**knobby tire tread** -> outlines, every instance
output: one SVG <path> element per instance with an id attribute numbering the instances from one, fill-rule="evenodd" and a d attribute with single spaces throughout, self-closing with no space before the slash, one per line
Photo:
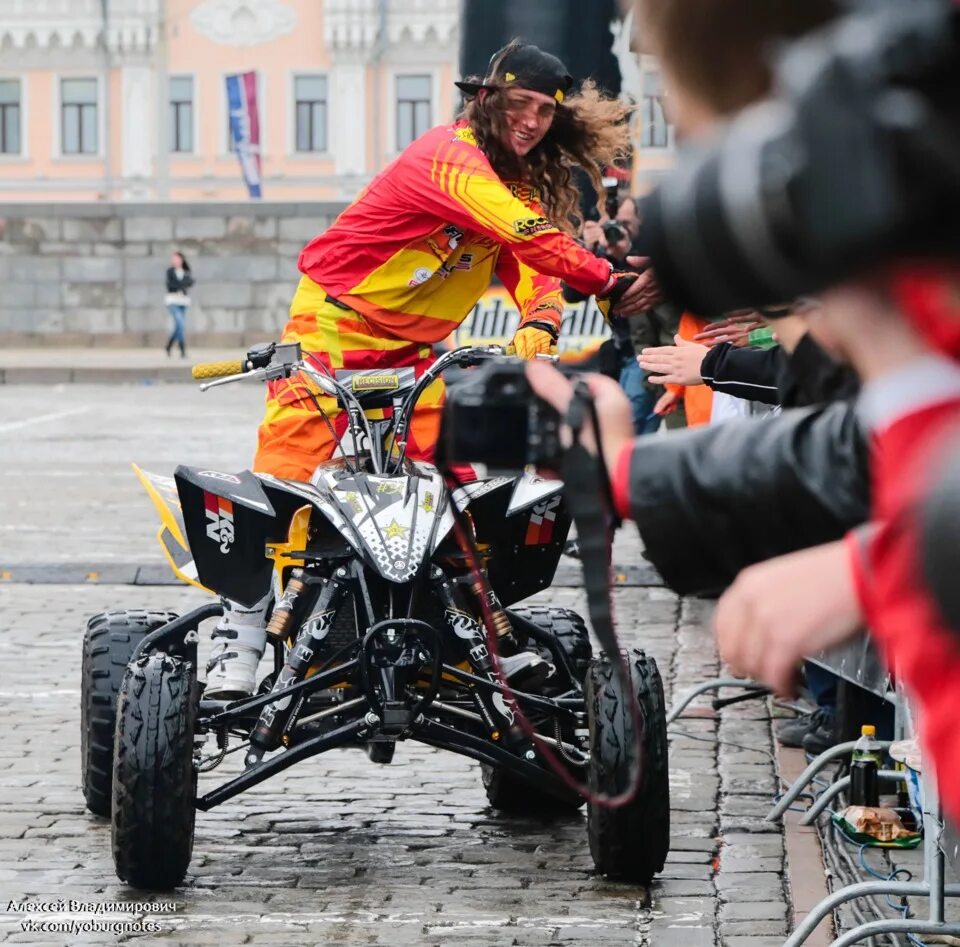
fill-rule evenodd
<path id="1" fill-rule="evenodd" d="M 655 661 L 639 650 L 632 653 L 633 698 L 639 699 L 641 718 L 645 723 L 641 783 L 634 799 L 624 806 L 613 809 L 592 804 L 588 806 L 588 833 L 591 851 L 597 870 L 609 877 L 646 884 L 663 868 L 669 848 L 670 811 L 668 750 L 666 732 L 666 712 L 662 684 Z M 622 697 L 622 686 L 616 664 L 603 657 L 593 663 L 588 677 L 586 698 L 594 743 L 591 756 L 591 789 L 612 795 L 625 791 L 632 767 L 633 757 L 632 716 Z"/>
<path id="2" fill-rule="evenodd" d="M 516 778 L 506 769 L 488 764 L 481 764 L 482 779 L 489 804 L 500 811 L 516 814 L 533 814 L 575 812 L 585 801 L 571 792 L 562 798 L 544 795 L 531 786 Z M 592 657 L 592 648 L 587 627 L 582 617 L 576 612 L 570 609 L 539 605 L 511 607 L 512 611 L 553 635 L 569 658 L 582 684 Z"/>
<path id="3" fill-rule="evenodd" d="M 85 631 L 82 650 L 81 695 L 81 745 L 82 787 L 87 807 L 95 815 L 109 818 L 110 814 L 117 698 L 127 665 L 135 649 L 145 636 L 178 616 L 175 612 L 139 609 L 110 611 L 90 617 Z"/>
<path id="4" fill-rule="evenodd" d="M 117 875 L 134 887 L 167 891 L 183 881 L 192 853 L 195 820 L 196 772 L 192 763 L 196 708 L 196 674 L 192 664 L 159 652 L 142 658 L 128 669 L 118 701 L 113 799 L 112 847 Z"/>

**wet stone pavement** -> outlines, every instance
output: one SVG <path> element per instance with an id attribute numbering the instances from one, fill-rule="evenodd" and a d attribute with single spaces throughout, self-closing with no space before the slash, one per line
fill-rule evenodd
<path id="1" fill-rule="evenodd" d="M 582 816 L 551 820 L 504 818 L 488 807 L 475 763 L 412 742 L 399 745 L 393 765 L 373 765 L 361 751 L 335 751 L 304 762 L 198 818 L 193 860 L 185 884 L 173 893 L 146 896 L 119 883 L 112 869 L 109 824 L 84 810 L 79 777 L 79 696 L 80 630 L 87 616 L 108 607 L 192 607 L 204 600 L 195 590 L 113 586 L 0 585 L 0 712 L 7 725 L 0 749 L 0 938 L 4 943 L 269 944 L 392 945 L 623 945 L 765 947 L 781 942 L 786 925 L 781 831 L 761 820 L 775 788 L 764 705 L 752 703 L 726 709 L 718 735 L 743 747 L 719 746 L 713 714 L 682 719 L 671 729 L 672 849 L 666 868 L 650 889 L 608 882 L 593 873 Z M 657 658 L 668 696 L 718 672 L 706 619 L 710 603 L 681 599 L 662 589 L 617 589 L 614 602 L 624 643 L 643 646 Z M 71 919 L 114 927 L 72 934 L 23 929 L 32 922 L 60 922 Z M 201 781 L 201 792 L 239 770 L 239 753 Z M 554 589 L 548 599 L 555 604 L 584 609 L 583 595 L 576 589 Z M 65 900 L 66 914 L 25 910 L 22 901 Z M 69 912 L 71 899 L 87 910 Z"/>
<path id="2" fill-rule="evenodd" d="M 393 765 L 377 767 L 360 751 L 336 751 L 305 761 L 198 818 L 193 860 L 184 886 L 149 898 L 118 883 L 112 866 L 109 825 L 86 812 L 80 788 L 79 709 L 80 640 L 86 617 L 109 608 L 173 608 L 181 612 L 205 601 L 201 592 L 176 586 L 109 585 L 103 572 L 82 584 L 27 584 L 12 569 L 26 563 L 49 577 L 87 563 L 160 565 L 153 508 L 130 472 L 129 461 L 168 475 L 181 462 L 239 471 L 250 462 L 263 392 L 242 387 L 200 395 L 192 386 L 73 385 L 58 386 L 0 385 L 0 495 L 0 734 L 0 942 L 37 944 L 236 945 L 521 945 L 772 947 L 781 943 L 788 919 L 781 829 L 763 821 L 775 789 L 767 709 L 757 701 L 728 707 L 719 724 L 703 697 L 671 730 L 672 850 L 666 868 L 650 889 L 611 883 L 593 873 L 583 815 L 561 821 L 505 818 L 488 808 L 476 763 L 411 742 L 399 745 Z M 668 698 L 719 672 L 707 621 L 712 603 L 677 597 L 663 589 L 626 586 L 613 593 L 623 643 L 647 648 L 661 666 Z M 641 562 L 636 533 L 621 530 L 613 560 L 622 566 Z M 556 588 L 537 599 L 584 611 L 583 594 L 576 588 Z M 74 922 L 101 925 L 89 933 L 42 932 L 38 926 Z M 202 781 L 207 790 L 239 768 L 238 753 Z M 23 904 L 61 898 L 68 913 L 62 916 Z"/>

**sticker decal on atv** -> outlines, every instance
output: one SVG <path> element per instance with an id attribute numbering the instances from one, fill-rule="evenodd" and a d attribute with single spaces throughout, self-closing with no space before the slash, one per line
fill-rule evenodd
<path id="1" fill-rule="evenodd" d="M 503 695 L 498 692 L 494 692 L 491 698 L 492 702 L 500 714 L 504 718 L 512 725 L 515 720 L 515 716 L 512 710 L 507 704 Z"/>
<path id="2" fill-rule="evenodd" d="M 530 518 L 525 538 L 525 545 L 548 545 L 552 540 L 557 509 L 561 502 L 561 497 L 557 496 L 533 507 Z"/>
<path id="3" fill-rule="evenodd" d="M 234 514 L 232 502 L 224 498 L 208 492 L 204 490 L 204 500 L 207 522 L 206 533 L 208 537 L 218 544 L 222 554 L 228 554 L 234 539 Z"/>
<path id="4" fill-rule="evenodd" d="M 207 477 L 237 485 L 241 484 L 241 479 L 235 475 L 213 470 L 205 470 L 199 472 L 199 476 Z"/>

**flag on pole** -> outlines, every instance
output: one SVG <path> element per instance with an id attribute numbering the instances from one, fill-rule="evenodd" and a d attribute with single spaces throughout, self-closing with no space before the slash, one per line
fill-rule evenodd
<path id="1" fill-rule="evenodd" d="M 229 122 L 231 141 L 237 153 L 243 177 L 251 198 L 258 199 L 262 197 L 261 159 L 260 152 L 260 127 L 257 94 L 256 71 L 226 76 L 226 85 L 229 110 Z"/>

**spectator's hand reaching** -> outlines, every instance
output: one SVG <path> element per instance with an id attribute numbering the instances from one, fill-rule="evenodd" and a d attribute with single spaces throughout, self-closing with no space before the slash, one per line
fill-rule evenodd
<path id="1" fill-rule="evenodd" d="M 710 347 L 727 342 L 737 347 L 746 347 L 749 343 L 749 333 L 755 329 L 762 327 L 764 323 L 758 313 L 751 311 L 730 316 L 729 318 L 713 323 L 706 329 L 694 336 L 694 341 Z"/>
<path id="2" fill-rule="evenodd" d="M 863 620 L 854 586 L 847 548 L 843 540 L 771 559 L 743 570 L 718 602 L 713 621 L 720 655 L 735 673 L 760 681 L 777 693 L 786 696 L 794 692 L 801 658 L 841 643 L 857 632 Z"/>
<path id="3" fill-rule="evenodd" d="M 653 409 L 653 414 L 657 416 L 664 416 L 669 415 L 675 412 L 679 406 L 680 397 L 677 392 L 668 390 L 658 399 Z"/>
<path id="4" fill-rule="evenodd" d="M 657 384 L 697 385 L 703 383 L 700 371 L 703 360 L 709 350 L 707 346 L 698 344 L 684 339 L 679 335 L 674 335 L 676 345 L 672 346 L 647 347 L 637 356 L 638 362 L 643 369 L 648 372 L 650 382 Z"/>
<path id="5" fill-rule="evenodd" d="M 623 448 L 634 440 L 634 430 L 630 403 L 617 382 L 602 375 L 592 374 L 585 377 L 593 397 L 597 415 L 601 422 L 600 440 L 603 455 L 608 471 L 612 473 Z M 527 377 L 534 392 L 565 416 L 573 394 L 573 384 L 550 364 L 536 361 L 526 365 Z M 588 420 L 581 432 L 581 441 L 588 451 L 597 454 L 597 439 Z M 561 439 L 567 447 L 572 441 L 572 434 L 565 425 L 561 430 Z"/>
<path id="6" fill-rule="evenodd" d="M 619 299 L 614 308 L 614 315 L 626 317 L 639 314 L 662 302 L 663 297 L 654 272 L 649 266 L 649 257 L 627 256 L 626 263 L 630 269 L 640 271 L 638 276 L 623 296 Z"/>

